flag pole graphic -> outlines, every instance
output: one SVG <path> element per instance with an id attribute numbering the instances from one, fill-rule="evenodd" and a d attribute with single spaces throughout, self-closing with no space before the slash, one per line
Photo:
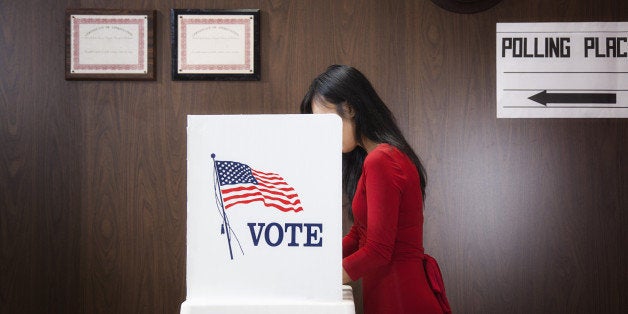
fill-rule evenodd
<path id="1" fill-rule="evenodd" d="M 220 190 L 220 183 L 217 170 L 215 156 L 216 156 L 213 152 L 211 155 L 214 165 L 214 185 L 215 193 L 219 198 L 219 204 L 222 210 L 221 214 L 223 219 L 223 223 L 221 227 L 221 233 L 226 233 L 230 256 L 231 260 L 233 260 L 233 255 L 231 243 L 231 231 L 224 207 L 224 203 L 222 197 L 222 193 Z"/>

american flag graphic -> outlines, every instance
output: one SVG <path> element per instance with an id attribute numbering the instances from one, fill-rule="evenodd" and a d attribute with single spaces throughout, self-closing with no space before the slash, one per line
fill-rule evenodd
<path id="1" fill-rule="evenodd" d="M 223 203 L 225 210 L 238 204 L 245 204 L 259 201 L 263 202 L 266 207 L 273 207 L 285 212 L 291 211 L 298 212 L 303 210 L 299 197 L 295 190 L 279 175 L 274 173 L 264 172 L 253 169 L 247 165 L 242 163 L 231 161 L 221 161 L 215 160 L 218 182 L 222 196 Z"/>

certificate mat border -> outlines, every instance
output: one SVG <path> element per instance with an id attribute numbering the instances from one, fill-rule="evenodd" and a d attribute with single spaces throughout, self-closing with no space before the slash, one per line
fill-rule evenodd
<path id="1" fill-rule="evenodd" d="M 260 9 L 215 10 L 193 9 L 171 9 L 171 39 L 172 57 L 171 61 L 172 67 L 172 80 L 181 80 L 185 81 L 192 80 L 209 80 L 214 81 L 218 80 L 225 81 L 251 81 L 260 80 L 261 76 L 260 65 L 261 65 L 260 52 Z M 179 38 L 179 15 L 197 15 L 201 16 L 206 15 L 223 15 L 226 17 L 232 17 L 236 18 L 242 15 L 246 15 L 253 16 L 253 58 L 252 62 L 253 66 L 253 73 L 242 73 L 236 72 L 232 73 L 221 71 L 223 73 L 211 73 L 209 69 L 207 73 L 179 73 L 179 48 L 178 44 Z"/>
<path id="2" fill-rule="evenodd" d="M 155 29 L 156 11 L 152 10 L 133 10 L 111 9 L 66 9 L 65 60 L 65 80 L 155 80 Z M 74 40 L 71 20 L 73 15 L 93 16 L 96 20 L 100 16 L 113 16 L 117 15 L 124 16 L 134 15 L 147 17 L 146 42 L 144 43 L 146 52 L 146 73 L 123 73 L 113 70 L 109 73 L 74 73 L 71 71 L 72 63 L 72 40 Z"/>

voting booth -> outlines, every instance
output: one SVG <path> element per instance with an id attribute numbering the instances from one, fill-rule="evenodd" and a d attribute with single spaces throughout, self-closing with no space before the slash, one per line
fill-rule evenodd
<path id="1" fill-rule="evenodd" d="M 187 168 L 187 232 L 186 299 L 181 306 L 181 314 L 227 313 L 354 314 L 354 306 L 350 287 L 342 285 L 341 154 L 341 119 L 335 115 L 242 115 L 196 116 L 192 115 L 188 117 Z"/>

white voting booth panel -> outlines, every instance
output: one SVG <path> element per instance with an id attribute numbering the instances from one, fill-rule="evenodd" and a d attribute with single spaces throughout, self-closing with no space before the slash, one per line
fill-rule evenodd
<path id="1" fill-rule="evenodd" d="M 341 210 L 341 119 L 335 115 L 240 115 L 196 116 L 192 115 L 188 117 L 187 188 L 188 192 L 187 217 L 187 296 L 181 307 L 181 314 L 214 313 L 303 313 L 354 314 L 354 307 L 350 288 L 341 284 L 341 245 L 342 233 Z"/>
<path id="2" fill-rule="evenodd" d="M 212 302 L 214 303 L 200 302 L 193 300 L 186 300 L 181 307 L 181 314 L 206 314 L 210 313 L 231 314 L 327 314 L 355 314 L 355 309 L 352 290 L 350 286 L 343 286 L 343 300 L 334 302 L 274 302 L 240 303 L 242 304 Z"/>

